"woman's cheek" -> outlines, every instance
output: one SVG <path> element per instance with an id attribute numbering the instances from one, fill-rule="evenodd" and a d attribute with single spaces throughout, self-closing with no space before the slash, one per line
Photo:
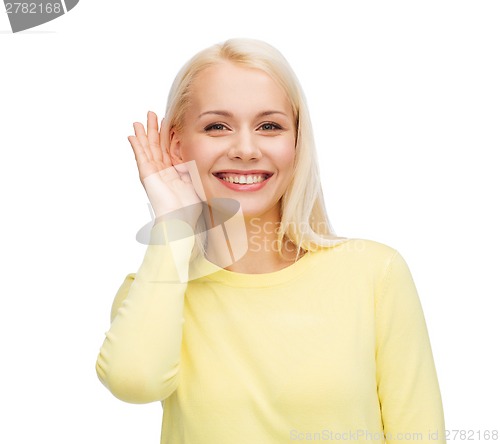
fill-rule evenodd
<path id="1" fill-rule="evenodd" d="M 280 164 L 284 164 L 293 163 L 295 156 L 295 147 L 293 139 L 288 140 L 284 139 L 278 142 L 280 143 L 275 147 L 275 153 L 279 154 Z"/>
<path id="2" fill-rule="evenodd" d="M 221 142 L 219 138 L 213 137 L 208 137 L 200 137 L 193 139 L 192 144 L 192 150 L 196 152 L 191 153 L 194 156 L 206 158 L 208 156 L 215 153 L 220 146 Z"/>
<path id="3" fill-rule="evenodd" d="M 203 159 L 207 150 L 207 143 L 201 138 L 192 138 L 184 144 L 183 154 L 183 158 L 187 161 L 192 160 L 196 160 L 198 165 L 198 159 Z"/>

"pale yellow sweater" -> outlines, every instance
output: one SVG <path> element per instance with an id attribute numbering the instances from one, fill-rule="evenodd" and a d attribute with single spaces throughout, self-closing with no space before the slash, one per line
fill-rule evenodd
<path id="1" fill-rule="evenodd" d="M 172 256 L 188 268 L 191 240 L 174 253 L 169 246 L 149 245 L 144 260 L 136 274 L 129 274 L 118 291 L 112 309 L 112 323 L 98 357 L 96 367 L 99 379 L 118 398 L 131 403 L 163 402 L 162 444 L 275 444 L 295 442 L 418 443 L 445 443 L 443 408 L 429 338 L 419 298 L 407 264 L 399 253 L 389 246 L 370 240 L 350 239 L 337 246 L 309 252 L 289 267 L 267 274 L 245 274 L 222 270 L 187 283 L 173 282 L 178 279 Z M 164 223 L 156 225 L 154 230 L 165 230 Z"/>

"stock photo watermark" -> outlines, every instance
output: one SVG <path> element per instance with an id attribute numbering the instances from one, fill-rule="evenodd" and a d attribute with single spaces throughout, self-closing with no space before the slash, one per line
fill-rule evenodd
<path id="1" fill-rule="evenodd" d="M 301 431 L 293 428 L 290 432 L 290 441 L 304 441 L 309 442 L 314 441 L 346 442 L 357 441 L 364 442 L 368 441 L 379 442 L 384 442 L 387 440 L 392 440 L 414 442 L 424 442 L 441 441 L 443 438 L 443 434 L 436 430 L 429 430 L 425 432 L 399 432 L 395 433 L 373 432 L 365 429 L 361 429 L 344 431 L 338 431 L 330 429 L 324 429 L 320 431 Z M 444 435 L 445 441 L 498 441 L 498 430 L 494 429 L 452 429 L 444 431 Z"/>
<path id="2" fill-rule="evenodd" d="M 72 9 L 78 4 L 79 0 L 39 0 L 28 2 L 16 2 L 4 0 L 5 9 L 8 16 L 12 31 L 14 33 L 33 28 L 53 20 L 63 15 Z"/>

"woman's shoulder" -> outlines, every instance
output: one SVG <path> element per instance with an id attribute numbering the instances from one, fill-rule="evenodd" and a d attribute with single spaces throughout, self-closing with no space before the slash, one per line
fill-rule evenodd
<path id="1" fill-rule="evenodd" d="M 337 256 L 341 255 L 359 258 L 365 257 L 367 259 L 381 258 L 380 259 L 390 258 L 399 252 L 392 246 L 382 242 L 370 239 L 362 238 L 339 238 L 339 241 L 335 245 L 319 249 L 329 255 Z"/>
<path id="2" fill-rule="evenodd" d="M 384 274 L 387 269 L 395 257 L 399 255 L 398 250 L 392 246 L 382 242 L 364 238 L 344 238 L 335 245 L 327 248 L 320 248 L 317 255 L 314 251 L 312 257 L 316 256 L 318 262 L 318 266 L 330 269 L 341 269 L 348 273 L 354 272 L 364 274 L 366 273 L 376 275 Z"/>

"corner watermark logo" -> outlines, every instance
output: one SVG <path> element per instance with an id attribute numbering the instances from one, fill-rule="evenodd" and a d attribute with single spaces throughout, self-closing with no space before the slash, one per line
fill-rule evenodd
<path id="1" fill-rule="evenodd" d="M 72 9 L 78 4 L 79 0 L 37 0 L 30 2 L 19 2 L 4 0 L 6 10 L 12 30 L 14 33 L 35 27 L 53 20 L 63 15 Z"/>

